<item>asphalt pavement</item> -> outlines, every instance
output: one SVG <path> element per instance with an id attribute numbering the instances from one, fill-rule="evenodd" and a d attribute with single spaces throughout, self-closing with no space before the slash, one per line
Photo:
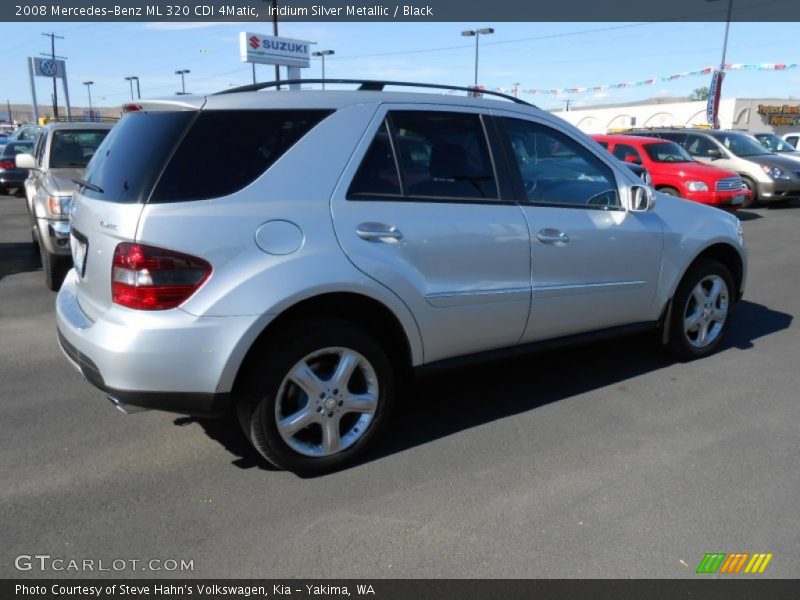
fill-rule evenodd
<path id="1" fill-rule="evenodd" d="M 309 479 L 270 469 L 247 444 L 233 420 L 203 421 L 155 412 L 124 416 L 74 370 L 57 347 L 53 306 L 55 294 L 47 290 L 28 233 L 24 199 L 0 195 L 0 577 L 109 576 L 108 572 L 16 570 L 16 556 L 37 554 L 70 561 L 192 561 L 193 571 L 144 571 L 138 566 L 109 574 L 123 576 L 376 578 L 380 577 L 692 577 L 705 552 L 767 552 L 775 554 L 763 577 L 800 577 L 800 325 L 793 317 L 800 312 L 800 206 L 742 212 L 751 258 L 749 282 L 724 349 L 713 357 L 690 363 L 676 363 L 646 335 L 482 367 L 441 373 L 416 382 L 403 399 L 384 443 L 361 464 L 335 474 Z"/>

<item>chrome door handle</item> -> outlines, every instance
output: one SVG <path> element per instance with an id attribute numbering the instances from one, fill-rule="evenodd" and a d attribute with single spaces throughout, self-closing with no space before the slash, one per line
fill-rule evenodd
<path id="1" fill-rule="evenodd" d="M 537 235 L 538 240 L 542 243 L 557 245 L 564 245 L 570 241 L 568 234 L 562 231 L 550 228 L 546 228 L 539 231 Z"/>
<path id="2" fill-rule="evenodd" d="M 402 239 L 403 235 L 396 227 L 378 223 L 361 223 L 356 230 L 356 234 L 361 238 L 368 241 L 387 241 L 391 240 L 396 241 Z"/>

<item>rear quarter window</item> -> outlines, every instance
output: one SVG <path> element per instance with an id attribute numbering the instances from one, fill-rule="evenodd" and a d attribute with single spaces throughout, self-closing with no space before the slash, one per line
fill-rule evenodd
<path id="1" fill-rule="evenodd" d="M 232 110 L 200 112 L 179 144 L 156 186 L 150 201 L 157 203 L 210 199 L 231 194 L 253 182 L 309 131 L 333 111 L 329 110 Z"/>

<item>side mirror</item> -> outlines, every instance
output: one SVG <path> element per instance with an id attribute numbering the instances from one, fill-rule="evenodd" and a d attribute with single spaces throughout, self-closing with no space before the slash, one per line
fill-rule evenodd
<path id="1" fill-rule="evenodd" d="M 713 148 L 708 150 L 707 151 L 706 155 L 713 160 L 720 159 L 723 157 L 722 152 L 718 149 Z"/>
<path id="2" fill-rule="evenodd" d="M 655 205 L 655 199 L 653 191 L 650 187 L 639 185 L 632 185 L 630 189 L 631 202 L 630 209 L 633 212 L 645 212 L 653 209 Z"/>
<path id="3" fill-rule="evenodd" d="M 16 167 L 23 169 L 36 169 L 35 159 L 32 154 L 26 153 L 23 153 L 16 155 L 15 159 Z"/>

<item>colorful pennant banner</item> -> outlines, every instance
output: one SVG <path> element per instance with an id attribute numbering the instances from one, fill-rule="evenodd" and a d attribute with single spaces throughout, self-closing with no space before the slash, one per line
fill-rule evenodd
<path id="1" fill-rule="evenodd" d="M 530 88 L 526 89 L 522 88 L 516 91 L 530 94 L 536 94 L 551 95 L 593 93 L 611 90 L 642 87 L 685 78 L 712 74 L 717 67 L 706 67 L 701 69 L 670 75 L 641 80 L 639 81 L 581 87 L 545 89 Z M 725 65 L 725 71 L 784 71 L 800 67 L 799 63 L 771 63 L 749 64 L 733 63 Z M 495 91 L 507 93 L 513 93 L 515 89 L 498 87 Z"/>

